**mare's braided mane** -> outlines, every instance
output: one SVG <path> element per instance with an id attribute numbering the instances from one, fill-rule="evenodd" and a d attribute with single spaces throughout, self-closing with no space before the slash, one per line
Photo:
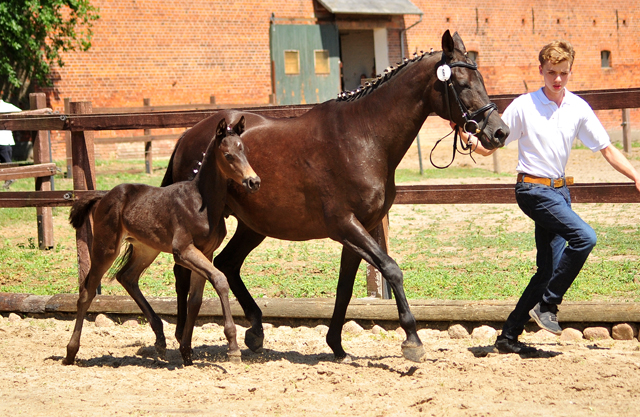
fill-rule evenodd
<path id="1" fill-rule="evenodd" d="M 356 100 L 369 94 L 396 75 L 401 69 L 410 64 L 421 60 L 426 55 L 432 55 L 434 52 L 432 48 L 431 51 L 427 53 L 422 51 L 414 54 L 412 59 L 405 58 L 403 62 L 397 63 L 395 67 L 391 66 L 385 69 L 383 75 L 379 75 L 371 82 L 366 82 L 363 86 L 359 86 L 356 90 L 338 93 L 337 101 L 344 101 L 348 102 Z"/>

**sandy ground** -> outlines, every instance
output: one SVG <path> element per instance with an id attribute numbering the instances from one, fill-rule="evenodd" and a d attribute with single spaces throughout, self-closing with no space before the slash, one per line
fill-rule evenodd
<path id="1" fill-rule="evenodd" d="M 423 363 L 407 362 L 400 354 L 401 336 L 395 331 L 344 333 L 345 347 L 354 360 L 350 363 L 336 363 L 324 341 L 326 327 L 270 327 L 266 329 L 265 351 L 261 354 L 252 353 L 242 344 L 242 364 L 228 362 L 225 355 L 226 343 L 220 326 L 211 323 L 195 329 L 194 366 L 183 368 L 176 342 L 171 342 L 166 361 L 154 356 L 153 333 L 147 325 L 96 327 L 92 321 L 86 322 L 77 365 L 65 366 L 60 363 L 74 322 L 67 320 L 26 318 L 16 323 L 2 317 L 0 321 L 0 415 L 56 416 L 127 415 L 175 416 L 180 415 L 252 415 L 297 416 L 351 415 L 374 416 L 419 415 L 500 416 L 513 415 L 544 416 L 637 416 L 640 393 L 640 353 L 638 341 L 563 342 L 539 333 L 529 333 L 525 338 L 545 353 L 532 358 L 492 353 L 491 340 L 450 339 L 446 331 L 424 330 L 420 332 L 427 351 L 427 360 Z M 175 329 L 167 325 L 167 335 Z"/>
<path id="2" fill-rule="evenodd" d="M 326 327 L 270 327 L 266 329 L 265 351 L 261 354 L 252 353 L 242 344 L 242 364 L 228 363 L 222 329 L 216 325 L 198 326 L 194 332 L 195 366 L 184 368 L 176 344 L 172 340 L 166 361 L 154 356 L 153 333 L 147 325 L 96 327 L 93 321 L 86 322 L 77 365 L 64 367 L 61 363 L 74 321 L 49 318 L 28 318 L 11 323 L 5 314 L 0 320 L 0 415 L 56 416 L 127 415 L 143 416 L 212 415 L 262 415 L 285 416 L 355 415 L 370 416 L 412 415 L 495 416 L 635 416 L 639 415 L 640 381 L 640 343 L 636 341 L 563 342 L 542 332 L 527 334 L 524 340 L 543 350 L 543 354 L 528 358 L 491 352 L 494 339 L 450 339 L 447 332 L 420 330 L 427 352 L 427 361 L 418 364 L 403 360 L 400 350 L 401 337 L 395 331 L 343 333 L 345 348 L 354 360 L 350 363 L 336 363 L 324 340 Z M 578 148 L 573 153 L 567 172 L 579 182 L 621 182 L 627 180 L 609 167 L 600 155 Z M 429 153 L 437 137 L 446 134 L 446 126 L 435 120 L 422 132 L 421 141 L 424 167 L 429 167 Z M 515 173 L 516 147 L 499 150 L 498 159 L 502 172 Z M 423 183 L 513 183 L 514 177 L 451 180 L 430 180 L 426 177 Z M 413 145 L 400 168 L 418 167 L 417 147 Z M 450 156 L 450 142 L 443 143 L 435 155 L 439 164 L 447 163 Z M 597 207 L 603 217 L 609 216 L 616 223 L 615 207 Z M 492 169 L 494 158 L 476 157 L 477 166 Z M 474 165 L 469 157 L 458 156 L 454 165 Z M 166 335 L 173 335 L 174 325 L 166 324 Z M 432 207 L 435 216 L 442 212 L 443 207 Z M 624 221 L 638 222 L 638 215 Z M 631 163 L 640 168 L 640 161 L 634 159 Z M 244 339 L 240 328 L 239 341 Z"/>

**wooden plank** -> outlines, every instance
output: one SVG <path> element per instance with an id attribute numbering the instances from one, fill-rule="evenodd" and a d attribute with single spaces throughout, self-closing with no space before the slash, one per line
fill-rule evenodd
<path id="1" fill-rule="evenodd" d="M 176 140 L 180 138 L 183 134 L 163 134 L 159 135 L 137 136 L 120 137 L 98 138 L 94 138 L 94 144 L 107 144 L 122 143 L 143 142 L 147 142 L 161 140 Z"/>
<path id="2" fill-rule="evenodd" d="M 37 207 L 37 223 L 39 250 L 45 250 L 54 248 L 53 224 L 52 207 Z M 34 164 L 51 163 L 51 154 L 49 138 L 50 132 L 41 130 L 36 133 L 33 149 Z M 43 93 L 31 93 L 29 96 L 31 110 L 41 109 L 46 108 L 46 95 Z M 53 173 L 49 176 L 43 176 L 35 178 L 35 187 L 36 191 L 51 191 L 52 187 L 52 179 Z"/>
<path id="3" fill-rule="evenodd" d="M 72 160 L 73 182 L 74 190 L 96 190 L 95 159 L 93 137 L 93 132 L 89 130 L 84 130 L 77 132 L 72 131 L 71 139 L 72 145 Z M 82 226 L 76 229 L 76 237 L 78 268 L 78 281 L 80 286 L 83 283 L 90 268 L 90 252 L 92 245 L 93 238 L 92 225 L 92 218 L 88 217 Z M 70 102 L 70 109 L 71 113 L 79 115 L 79 117 L 91 113 L 92 109 L 91 102 Z"/>
<path id="4" fill-rule="evenodd" d="M 56 174 L 57 168 L 55 163 L 47 163 L 43 164 L 31 165 L 5 168 L 0 168 L 0 182 L 9 179 L 13 179 L 45 177 L 49 177 Z"/>
<path id="5" fill-rule="evenodd" d="M 394 204 L 515 204 L 514 184 L 473 184 L 471 185 L 420 185 L 396 186 L 397 194 Z M 640 203 L 640 196 L 633 183 L 583 183 L 569 186 L 573 203 Z"/>
<path id="6" fill-rule="evenodd" d="M 413 185 L 397 186 L 397 192 L 395 204 L 516 204 L 513 184 L 465 184 L 463 185 Z M 632 183 L 587 183 L 570 185 L 571 194 L 573 203 L 640 203 L 640 195 Z M 91 191 L 73 190 L 67 191 L 33 192 L 15 192 L 11 191 L 0 193 L 0 207 L 9 207 L 70 206 L 82 193 L 91 192 L 105 193 L 107 191 Z"/>
<path id="7" fill-rule="evenodd" d="M 515 305 L 515 301 L 501 301 L 433 300 L 411 299 L 409 305 L 417 321 L 422 322 L 472 322 L 497 323 L 504 322 Z M 560 322 L 587 323 L 613 323 L 640 322 L 640 303 L 587 302 L 563 302 L 558 315 Z M 332 317 L 335 300 L 329 299 L 256 298 L 256 302 L 263 312 L 264 319 L 317 319 L 328 320 Z M 78 294 L 59 294 L 52 296 L 36 296 L 28 294 L 18 294 L 0 293 L 0 312 L 35 313 L 76 313 Z M 346 316 L 346 320 L 377 321 L 398 321 L 398 314 L 395 300 L 384 300 L 372 298 L 351 300 Z M 133 315 L 143 314 L 133 300 L 127 296 L 109 296 L 97 295 L 89 309 L 90 313 Z M 157 314 L 175 316 L 177 311 L 175 297 L 149 297 L 148 301 Z M 204 298 L 199 317 L 222 317 L 221 307 L 218 298 Z M 243 317 L 244 313 L 236 299 L 230 300 L 233 317 Z"/>
<path id="8" fill-rule="evenodd" d="M 56 191 L 38 192 L 34 191 L 30 192 L 19 192 L 9 191 L 0 193 L 0 207 L 24 208 L 25 207 L 53 207 L 70 206 L 82 195 L 88 193 L 97 193 L 104 194 L 109 191 L 103 190 L 96 191 L 92 190 L 76 190 L 74 191 Z"/>

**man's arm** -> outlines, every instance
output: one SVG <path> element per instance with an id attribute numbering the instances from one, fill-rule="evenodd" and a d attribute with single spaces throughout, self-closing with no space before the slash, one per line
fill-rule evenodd
<path id="1" fill-rule="evenodd" d="M 610 165 L 619 172 L 626 176 L 634 182 L 637 190 L 640 192 L 640 175 L 623 154 L 613 145 L 610 145 L 600 151 Z"/>
<path id="2" fill-rule="evenodd" d="M 22 111 L 17 114 L 25 115 L 29 115 L 48 114 L 52 114 L 53 112 L 51 108 L 40 108 L 42 109 L 28 110 Z"/>

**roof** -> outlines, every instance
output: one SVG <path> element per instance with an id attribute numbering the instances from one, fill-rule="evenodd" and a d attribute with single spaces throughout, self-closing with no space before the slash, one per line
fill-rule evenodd
<path id="1" fill-rule="evenodd" d="M 387 15 L 402 15 L 406 14 L 423 15 L 423 12 L 409 0 L 318 0 L 326 9 L 335 14 L 364 14 Z"/>

